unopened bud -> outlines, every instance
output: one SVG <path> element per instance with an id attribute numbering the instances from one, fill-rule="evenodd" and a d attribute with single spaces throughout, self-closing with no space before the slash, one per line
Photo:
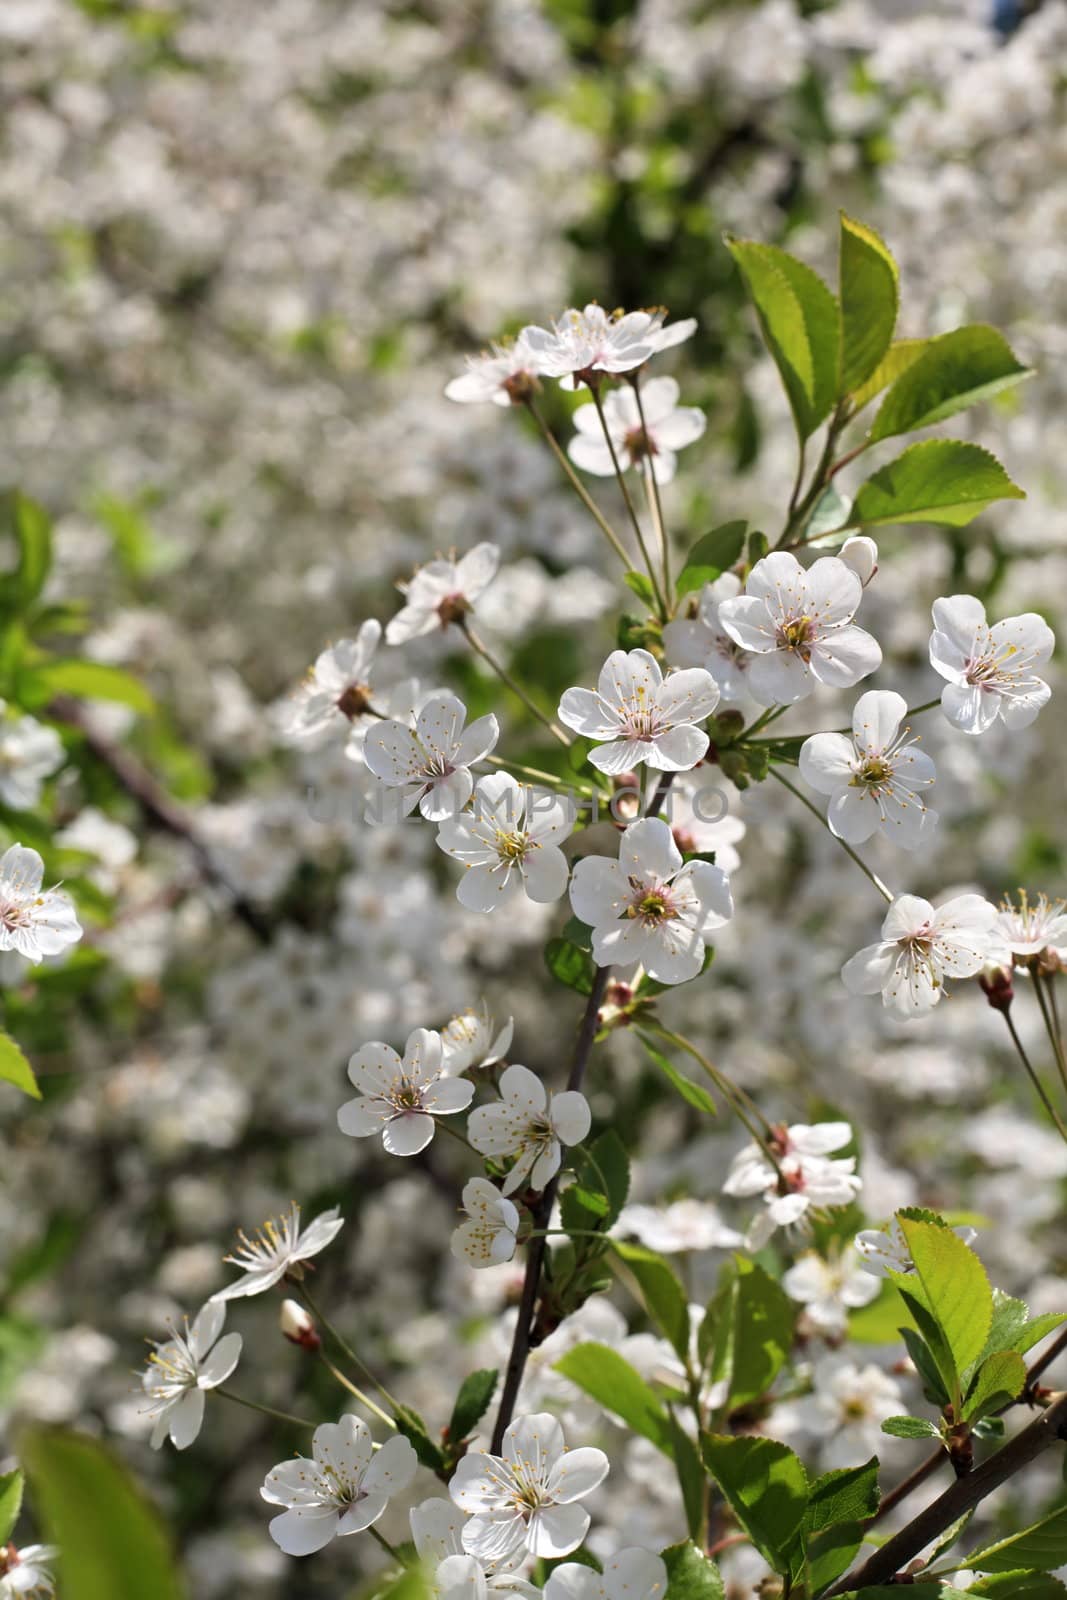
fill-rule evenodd
<path id="1" fill-rule="evenodd" d="M 286 1299 L 282 1304 L 279 1321 L 281 1332 L 287 1340 L 310 1352 L 316 1352 L 321 1347 L 321 1339 L 313 1319 L 303 1306 L 291 1299 Z"/>
<path id="2" fill-rule="evenodd" d="M 979 983 L 992 1008 L 1005 1013 L 1009 1010 L 1014 998 L 1012 970 L 996 964 L 985 968 L 979 975 Z"/>
<path id="3" fill-rule="evenodd" d="M 868 536 L 858 535 L 846 539 L 839 552 L 839 558 L 857 574 L 864 589 L 878 571 L 878 550 L 875 541 Z"/>

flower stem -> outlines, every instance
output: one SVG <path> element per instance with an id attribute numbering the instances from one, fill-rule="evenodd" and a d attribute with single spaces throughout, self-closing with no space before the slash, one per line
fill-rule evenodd
<path id="1" fill-rule="evenodd" d="M 400 1565 L 406 1567 L 407 1565 L 399 1551 L 381 1534 L 372 1523 L 367 1530 L 382 1549 L 386 1551 L 388 1555 Z"/>
<path id="2" fill-rule="evenodd" d="M 1033 975 L 1034 990 L 1050 1042 L 1064 1089 L 1067 1094 L 1067 1059 L 1065 1059 L 1064 1049 L 1054 1022 L 1044 990 L 1042 977 L 1035 971 Z"/>
<path id="3" fill-rule="evenodd" d="M 268 1406 L 246 1398 L 223 1386 L 217 1386 L 214 1392 L 230 1401 L 279 1421 L 296 1426 L 313 1429 L 317 1426 L 315 1422 Z"/>
<path id="4" fill-rule="evenodd" d="M 464 617 L 459 620 L 458 625 L 471 647 L 487 664 L 510 690 L 565 748 L 569 748 L 572 740 L 530 697 L 488 649 L 484 643 L 473 631 Z"/>
<path id="5" fill-rule="evenodd" d="M 669 608 L 672 596 L 672 582 L 669 538 L 666 531 L 659 488 L 654 469 L 652 441 L 648 431 L 640 388 L 639 368 L 629 377 L 633 389 L 645 445 L 644 468 L 645 485 L 650 514 L 661 546 L 664 598 Z"/>
<path id="6" fill-rule="evenodd" d="M 877 875 L 869 869 L 862 859 L 850 845 L 830 830 L 826 819 L 814 804 L 773 766 L 769 769 L 771 775 L 797 798 L 818 820 L 827 830 L 838 845 L 846 852 L 887 902 L 892 904 L 894 897 L 892 893 Z"/>
<path id="7" fill-rule="evenodd" d="M 309 1292 L 305 1283 L 301 1282 L 295 1285 L 297 1291 L 305 1302 L 308 1309 L 350 1362 L 378 1391 L 395 1411 L 399 1408 L 399 1403 L 369 1369 L 322 1311 Z"/>
<path id="8" fill-rule="evenodd" d="M 490 754 L 483 758 L 492 765 L 507 768 L 512 772 L 536 781 L 542 782 L 565 791 L 573 789 L 591 798 L 595 791 L 592 785 L 582 785 L 577 779 L 567 780 L 557 775 L 517 763 L 506 757 L 500 757 Z"/>
<path id="9" fill-rule="evenodd" d="M 598 385 L 590 384 L 590 390 L 615 472 L 643 560 L 652 586 L 660 616 L 663 620 L 667 620 L 668 612 L 666 602 L 661 592 L 655 570 L 616 450 L 604 412 Z"/>
<path id="10" fill-rule="evenodd" d="M 1002 1014 L 1018 1055 L 1046 1111 L 1062 1138 L 1067 1142 L 1067 1132 L 1024 1048 L 1008 1009 L 1003 1009 Z"/>
<path id="11" fill-rule="evenodd" d="M 532 399 L 525 401 L 527 409 L 535 421 L 573 489 L 586 509 L 591 515 L 617 555 L 627 569 L 631 567 L 630 559 L 614 531 L 580 480 L 565 453 Z"/>
<path id="12" fill-rule="evenodd" d="M 320 1360 L 334 1378 L 338 1382 L 363 1405 L 391 1428 L 396 1429 L 396 1422 L 353 1383 L 320 1351 Z"/>

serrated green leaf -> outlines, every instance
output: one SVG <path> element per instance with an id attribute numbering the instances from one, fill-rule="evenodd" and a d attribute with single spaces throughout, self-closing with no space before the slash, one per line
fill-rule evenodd
<path id="1" fill-rule="evenodd" d="M 673 1453 L 673 1435 L 670 1417 L 651 1387 L 623 1357 L 610 1346 L 588 1341 L 565 1353 L 555 1365 L 556 1370 L 668 1456 Z"/>
<path id="2" fill-rule="evenodd" d="M 840 222 L 840 395 L 849 394 L 867 381 L 876 370 L 889 348 L 897 317 L 899 301 L 898 273 L 895 261 L 882 240 L 873 230 L 841 213 Z"/>
<path id="3" fill-rule="evenodd" d="M 684 1362 L 688 1359 L 690 1325 L 687 1294 L 668 1260 L 646 1247 L 614 1239 L 611 1246 L 636 1280 L 649 1315 Z"/>
<path id="4" fill-rule="evenodd" d="M 940 1429 L 930 1420 L 909 1415 L 897 1415 L 884 1420 L 881 1425 L 881 1432 L 894 1437 L 915 1439 L 929 1437 L 939 1441 L 941 1437 Z"/>
<path id="5" fill-rule="evenodd" d="M 957 527 L 964 526 L 989 505 L 1000 499 L 1024 499 L 1026 493 L 1013 483 L 997 459 L 980 446 L 955 440 L 932 440 L 911 445 L 900 456 L 873 474 L 858 490 L 848 521 L 851 529 L 925 521 Z"/>
<path id="6" fill-rule="evenodd" d="M 740 559 L 744 546 L 747 525 L 746 521 L 732 521 L 721 525 L 699 539 L 690 550 L 676 583 L 676 590 L 679 597 L 701 589 L 707 583 L 713 581 Z"/>
<path id="7" fill-rule="evenodd" d="M 976 1421 L 987 1415 L 1004 1408 L 1020 1395 L 1026 1383 L 1026 1363 L 1017 1351 L 1003 1351 L 990 1356 L 979 1365 L 966 1396 L 963 1413 L 963 1420 Z"/>
<path id="8" fill-rule="evenodd" d="M 698 1335 L 698 1353 L 714 1381 L 726 1383 L 729 1408 L 740 1407 L 764 1395 L 787 1360 L 792 1344 L 797 1307 L 777 1282 L 758 1264 L 738 1254 L 720 1276 L 720 1286 L 709 1304 Z"/>
<path id="9" fill-rule="evenodd" d="M 417 1411 L 407 1405 L 399 1404 L 394 1407 L 394 1419 L 398 1432 L 408 1439 L 412 1445 L 420 1463 L 434 1471 L 444 1466 L 445 1458 L 439 1446 L 431 1439 L 424 1421 Z"/>
<path id="10" fill-rule="evenodd" d="M 4 1548 L 11 1539 L 20 1513 L 23 1495 L 24 1481 L 22 1472 L 17 1469 L 9 1473 L 0 1475 L 0 1548 Z"/>
<path id="11" fill-rule="evenodd" d="M 997 1600 L 1062 1600 L 1067 1594 L 1067 1589 L 1060 1580 L 1047 1573 L 1021 1570 L 987 1575 L 970 1585 L 966 1594 L 993 1597 Z"/>
<path id="12" fill-rule="evenodd" d="M 559 983 L 584 996 L 591 996 L 595 977 L 595 965 L 590 954 L 580 948 L 565 937 L 559 936 L 550 939 L 545 945 L 543 954 L 548 971 Z"/>
<path id="13" fill-rule="evenodd" d="M 34 1099 L 41 1100 L 41 1093 L 32 1066 L 14 1039 L 6 1033 L 0 1033 L 0 1081 L 9 1082 L 24 1093 Z"/>
<path id="14" fill-rule="evenodd" d="M 453 1445 L 470 1435 L 490 1405 L 498 1378 L 498 1369 L 479 1369 L 469 1374 L 463 1381 L 457 1395 L 449 1424 L 449 1438 Z"/>
<path id="15" fill-rule="evenodd" d="M 878 1482 L 878 1459 L 874 1457 L 861 1465 L 829 1472 L 816 1479 L 811 1485 L 804 1520 L 805 1533 L 813 1534 L 840 1522 L 862 1521 L 874 1515 L 878 1508 L 880 1497 Z"/>
<path id="16" fill-rule="evenodd" d="M 710 1093 L 701 1085 L 694 1082 L 678 1070 L 641 1030 L 635 1030 L 640 1041 L 646 1052 L 683 1099 L 696 1110 L 712 1115 L 716 1115 L 716 1105 Z"/>
<path id="17" fill-rule="evenodd" d="M 124 1467 L 96 1440 L 64 1430 L 39 1427 L 26 1432 L 20 1442 L 20 1455 L 45 1537 L 62 1551 L 64 1600 L 186 1600 L 166 1529 L 153 1506 L 143 1496 Z"/>
<path id="18" fill-rule="evenodd" d="M 728 238 L 727 245 L 739 267 L 756 310 L 765 342 L 778 367 L 801 441 L 807 440 L 829 413 L 836 394 L 839 347 L 838 313 L 835 298 L 820 278 L 803 263 L 776 247 Z"/>
<path id="19" fill-rule="evenodd" d="M 876 415 L 868 437 L 873 442 L 934 425 L 1027 379 L 1033 373 L 1017 361 L 1004 337 L 993 328 L 977 323 L 931 339 L 891 387 Z"/>
<path id="20" fill-rule="evenodd" d="M 1021 1354 L 1027 1351 L 1053 1331 L 1067 1322 L 1067 1314 L 1055 1313 L 1045 1313 L 1027 1321 L 1012 1341 L 1011 1348 Z"/>
<path id="21" fill-rule="evenodd" d="M 798 1457 L 786 1445 L 762 1436 L 712 1435 L 703 1440 L 703 1457 L 742 1526 L 774 1571 L 787 1574 L 798 1542 L 808 1498 L 808 1478 Z"/>
<path id="22" fill-rule="evenodd" d="M 981 1572 L 1006 1573 L 1015 1569 L 1045 1571 L 1057 1568 L 1067 1562 L 1067 1505 L 1061 1505 L 1027 1528 L 1011 1534 L 967 1555 L 966 1563 L 969 1568 Z"/>
<path id="23" fill-rule="evenodd" d="M 560 1197 L 562 1224 L 565 1229 L 603 1228 L 605 1234 L 617 1219 L 627 1198 L 629 1187 L 629 1160 L 625 1149 L 614 1130 L 607 1130 L 591 1143 L 572 1153 L 576 1182 Z M 604 1197 L 606 1208 L 589 1209 L 583 1204 L 582 1195 L 587 1192 Z"/>
<path id="24" fill-rule="evenodd" d="M 988 1277 L 978 1257 L 951 1229 L 931 1223 L 915 1221 L 902 1216 L 900 1223 L 926 1304 L 944 1336 L 959 1376 L 965 1374 L 982 1353 L 992 1321 L 993 1299 Z"/>
<path id="25" fill-rule="evenodd" d="M 893 341 L 869 379 L 852 393 L 851 402 L 853 414 L 861 410 L 882 391 L 897 380 L 922 353 L 929 341 L 918 338 L 907 338 Z"/>
<path id="26" fill-rule="evenodd" d="M 692 1541 L 664 1549 L 662 1556 L 667 1572 L 667 1585 L 665 1600 L 724 1600 L 725 1586 L 717 1565 Z"/>

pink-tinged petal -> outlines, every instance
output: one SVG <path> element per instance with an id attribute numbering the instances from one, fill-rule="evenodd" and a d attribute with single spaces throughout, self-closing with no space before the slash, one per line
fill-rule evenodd
<path id="1" fill-rule="evenodd" d="M 671 878 L 682 867 L 682 857 L 668 824 L 658 818 L 643 818 L 627 826 L 620 843 L 620 867 L 626 877 L 661 881 Z"/>
<path id="2" fill-rule="evenodd" d="M 384 1442 L 364 1471 L 361 1485 L 371 1494 L 381 1494 L 388 1497 L 405 1490 L 414 1479 L 418 1465 L 417 1455 L 409 1440 L 395 1434 Z"/>
<path id="3" fill-rule="evenodd" d="M 774 653 L 752 656 L 747 673 L 747 688 L 758 704 L 766 706 L 793 704 L 813 692 L 816 685 L 813 675 L 802 659 L 793 651 L 774 651 Z"/>
<path id="4" fill-rule="evenodd" d="M 561 722 L 584 737 L 599 739 L 611 738 L 619 732 L 620 719 L 607 708 L 595 692 L 582 688 L 571 688 L 564 692 L 559 703 L 557 714 Z"/>
<path id="5" fill-rule="evenodd" d="M 841 970 L 841 977 L 847 991 L 854 995 L 871 995 L 881 991 L 893 969 L 896 957 L 896 947 L 886 942 L 865 947 L 844 964 Z"/>
<path id="6" fill-rule="evenodd" d="M 361 1138 L 380 1133 L 385 1123 L 392 1114 L 388 1104 L 379 1099 L 373 1100 L 366 1097 L 358 1097 L 343 1104 L 337 1112 L 337 1121 L 340 1131 L 350 1137 Z"/>
<path id="7" fill-rule="evenodd" d="M 239 1333 L 233 1332 L 222 1337 L 201 1364 L 199 1378 L 199 1387 L 203 1389 L 213 1388 L 226 1381 L 235 1369 L 239 1361 L 243 1345 L 242 1337 Z"/>
<path id="8" fill-rule="evenodd" d="M 417 1112 L 409 1112 L 393 1117 L 384 1127 L 382 1133 L 383 1146 L 388 1153 L 405 1157 L 414 1155 L 424 1150 L 434 1137 L 435 1128 L 432 1116 Z"/>
<path id="9" fill-rule="evenodd" d="M 187 1391 L 168 1411 L 168 1428 L 170 1440 L 176 1449 L 183 1450 L 189 1447 L 198 1437 L 203 1421 L 205 1402 L 204 1392 L 199 1387 Z"/>
<path id="10" fill-rule="evenodd" d="M 481 760 L 493 750 L 499 738 L 499 726 L 496 716 L 490 713 L 475 720 L 465 731 L 460 739 L 454 758 L 455 764 L 462 766 L 471 766 Z"/>
<path id="11" fill-rule="evenodd" d="M 567 1090 L 552 1097 L 549 1119 L 552 1129 L 564 1145 L 572 1147 L 582 1142 L 589 1133 L 591 1122 L 590 1108 L 584 1095 L 577 1091 Z"/>
<path id="12" fill-rule="evenodd" d="M 590 1514 L 577 1504 L 547 1506 L 534 1512 L 530 1519 L 526 1539 L 527 1547 L 534 1556 L 550 1559 L 571 1553 L 582 1543 L 590 1523 Z"/>
<path id="13" fill-rule="evenodd" d="M 566 891 L 569 872 L 568 862 L 562 851 L 552 846 L 540 846 L 528 856 L 525 865 L 525 889 L 528 896 L 534 903 L 549 904 L 561 898 Z"/>
<path id="14" fill-rule="evenodd" d="M 435 781 L 419 802 L 419 810 L 425 819 L 432 822 L 440 822 L 454 816 L 464 808 L 473 791 L 473 779 L 467 767 L 463 767 Z"/>
<path id="15" fill-rule="evenodd" d="M 606 1478 L 610 1469 L 609 1460 L 605 1453 L 597 1448 L 584 1447 L 567 1451 L 553 1468 L 548 1484 L 548 1492 L 552 1499 L 564 1504 L 571 1503 L 593 1492 Z"/>
<path id="16" fill-rule="evenodd" d="M 854 739 L 859 748 L 872 755 L 880 755 L 894 742 L 907 711 L 907 703 L 903 697 L 893 691 L 868 691 L 858 699 L 853 709 L 852 726 Z"/>
<path id="17" fill-rule="evenodd" d="M 802 745 L 799 757 L 799 769 L 806 782 L 820 793 L 833 794 L 841 785 L 849 783 L 854 773 L 855 753 L 852 743 L 845 735 L 830 732 L 812 735 Z"/>
<path id="18" fill-rule="evenodd" d="M 1004 702 L 996 692 L 989 692 L 978 685 L 948 683 L 942 693 L 941 707 L 949 722 L 960 731 L 976 736 L 986 732 L 995 722 Z"/>
<path id="19" fill-rule="evenodd" d="M 474 1084 L 461 1077 L 442 1077 L 423 1093 L 423 1105 L 435 1114 L 444 1115 L 457 1113 L 467 1108 L 474 1096 Z"/>
<path id="20" fill-rule="evenodd" d="M 339 1519 L 336 1509 L 329 1507 L 293 1508 L 270 1521 L 268 1530 L 271 1538 L 284 1553 L 293 1556 L 306 1556 L 323 1549 L 335 1536 Z"/>
<path id="21" fill-rule="evenodd" d="M 749 594 L 722 602 L 718 609 L 718 622 L 728 636 L 743 648 L 759 653 L 776 651 L 778 647 L 775 617 L 762 597 Z"/>
<path id="22" fill-rule="evenodd" d="M 508 1109 L 527 1117 L 538 1115 L 546 1109 L 547 1095 L 543 1082 L 531 1071 L 521 1064 L 513 1064 L 507 1068 L 501 1076 L 499 1086 L 502 1099 L 508 1103 Z"/>
<path id="23" fill-rule="evenodd" d="M 811 648 L 811 670 L 818 680 L 830 687 L 845 688 L 851 686 L 877 669 L 882 659 L 881 648 L 872 635 L 855 625 L 847 625 L 836 629 L 817 641 Z"/>
<path id="24" fill-rule="evenodd" d="M 595 927 L 611 922 L 621 916 L 626 902 L 627 886 L 624 872 L 618 861 L 603 856 L 588 856 L 577 862 L 572 872 L 570 884 L 570 902 L 575 915 L 586 924 Z"/>

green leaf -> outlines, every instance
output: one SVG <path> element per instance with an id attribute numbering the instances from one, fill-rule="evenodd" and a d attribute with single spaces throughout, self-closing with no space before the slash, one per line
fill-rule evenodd
<path id="1" fill-rule="evenodd" d="M 884 1420 L 881 1425 L 881 1431 L 890 1436 L 907 1439 L 928 1438 L 941 1439 L 941 1431 L 931 1420 L 909 1415 L 898 1415 Z"/>
<path id="2" fill-rule="evenodd" d="M 584 996 L 591 996 L 595 974 L 595 967 L 591 955 L 566 938 L 557 936 L 550 939 L 544 947 L 544 959 L 549 972 L 558 982 Z"/>
<path id="3" fill-rule="evenodd" d="M 498 1369 L 480 1369 L 471 1373 L 463 1380 L 455 1402 L 448 1427 L 448 1438 L 454 1445 L 470 1435 L 490 1405 L 498 1377 Z"/>
<path id="4" fill-rule="evenodd" d="M 673 1457 L 689 1533 L 692 1539 L 699 1539 L 704 1523 L 707 1477 L 696 1445 L 678 1422 L 672 1409 L 668 1407 Z"/>
<path id="5" fill-rule="evenodd" d="M 1055 1313 L 1045 1313 L 1026 1322 L 1011 1342 L 1011 1348 L 1019 1353 L 1023 1354 L 1057 1328 L 1067 1321 L 1067 1314 Z"/>
<path id="6" fill-rule="evenodd" d="M 1060 1580 L 1046 1573 L 1020 1570 L 984 1576 L 970 1586 L 966 1594 L 994 1597 L 998 1600 L 1062 1600 L 1067 1594 L 1067 1589 Z"/>
<path id="7" fill-rule="evenodd" d="M 852 393 L 851 402 L 853 414 L 861 410 L 882 391 L 897 380 L 922 353 L 928 342 L 924 339 L 910 338 L 893 341 L 869 379 Z"/>
<path id="8" fill-rule="evenodd" d="M 556 1362 L 555 1369 L 589 1395 L 608 1411 L 622 1419 L 633 1431 L 648 1439 L 669 1457 L 673 1451 L 672 1420 L 650 1386 L 625 1359 L 610 1347 L 599 1343 L 589 1342 L 577 1346 Z"/>
<path id="9" fill-rule="evenodd" d="M 992 1322 L 993 1300 L 988 1277 L 977 1255 L 950 1229 L 937 1224 L 912 1220 L 902 1215 L 899 1220 L 926 1304 L 945 1338 L 958 1374 L 963 1375 L 981 1355 Z"/>
<path id="10" fill-rule="evenodd" d="M 840 394 L 849 394 L 866 382 L 876 370 L 889 348 L 897 317 L 899 301 L 898 273 L 895 261 L 880 237 L 871 229 L 841 213 L 840 222 Z"/>
<path id="11" fill-rule="evenodd" d="M 23 1496 L 24 1480 L 21 1470 L 15 1470 L 9 1473 L 0 1475 L 0 1549 L 11 1540 L 20 1512 Z"/>
<path id="12" fill-rule="evenodd" d="M 650 1316 L 684 1362 L 688 1359 L 690 1326 L 687 1295 L 679 1279 L 666 1259 L 643 1246 L 613 1239 L 613 1249 L 635 1278 Z"/>
<path id="13" fill-rule="evenodd" d="M 62 1551 L 64 1600 L 185 1600 L 185 1592 L 164 1526 L 155 1509 L 136 1486 L 124 1467 L 99 1442 L 75 1433 L 49 1428 L 34 1428 L 22 1436 L 20 1454 L 45 1537 Z"/>
<path id="14" fill-rule="evenodd" d="M 843 542 L 847 535 L 848 523 L 851 503 L 831 482 L 820 496 L 804 529 L 804 543 L 814 548 L 824 548 L 833 547 Z"/>
<path id="15" fill-rule="evenodd" d="M 877 471 L 858 490 L 850 516 L 850 528 L 862 528 L 927 521 L 956 527 L 964 526 L 989 505 L 1000 499 L 1025 499 L 1025 492 L 1012 482 L 997 459 L 978 445 L 952 440 L 932 440 L 911 445 L 903 454 Z"/>
<path id="16" fill-rule="evenodd" d="M 566 1229 L 582 1229 L 602 1225 L 605 1232 L 613 1225 L 626 1202 L 629 1189 L 629 1160 L 621 1141 L 613 1130 L 607 1130 L 592 1142 L 572 1154 L 577 1183 L 565 1191 L 561 1198 L 562 1225 Z M 591 1209 L 584 1204 L 582 1196 L 587 1193 L 603 1196 L 607 1206 Z"/>
<path id="17" fill-rule="evenodd" d="M 83 699 L 97 699 L 125 704 L 140 714 L 149 715 L 155 711 L 155 704 L 149 692 L 139 680 L 123 670 L 101 662 L 71 658 L 62 658 L 39 663 L 19 675 L 19 688 L 26 704 L 32 707 L 45 705 L 53 696 L 63 694 Z"/>
<path id="18" fill-rule="evenodd" d="M 12 582 L 12 598 L 18 610 L 25 611 L 37 598 L 45 585 L 52 563 L 51 521 L 41 506 L 16 490 L 12 500 L 12 523 L 19 550 L 19 560 Z"/>
<path id="19" fill-rule="evenodd" d="M 1017 361 L 1004 337 L 992 327 L 976 324 L 950 332 L 927 342 L 926 347 L 893 384 L 876 415 L 868 437 L 873 442 L 936 424 L 1028 378 L 1033 373 Z"/>
<path id="20" fill-rule="evenodd" d="M 41 1092 L 31 1065 L 14 1039 L 6 1033 L 0 1033 L 0 1081 L 10 1082 L 27 1095 L 37 1100 L 41 1100 Z"/>
<path id="21" fill-rule="evenodd" d="M 708 1308 L 698 1336 L 698 1347 L 702 1361 L 709 1362 L 713 1380 L 727 1382 L 729 1406 L 736 1409 L 764 1395 L 785 1363 L 791 1350 L 797 1306 L 759 1264 L 739 1255 L 735 1256 L 729 1273 L 722 1273 L 721 1285 Z"/>
<path id="22" fill-rule="evenodd" d="M 967 1394 L 963 1412 L 963 1420 L 976 1421 L 1007 1406 L 1020 1395 L 1026 1383 L 1026 1363 L 1017 1351 L 1004 1351 L 989 1356 L 978 1368 Z"/>
<path id="23" fill-rule="evenodd" d="M 861 1466 L 827 1473 L 812 1484 L 804 1519 L 803 1530 L 810 1592 L 816 1593 L 831 1584 L 846 1571 L 863 1541 L 865 1523 L 877 1512 L 880 1496 L 878 1485 L 878 1460 L 873 1458 Z"/>
<path id="24" fill-rule="evenodd" d="M 808 1479 L 799 1458 L 785 1445 L 762 1436 L 728 1436 L 711 1434 L 703 1440 L 704 1459 L 746 1533 L 776 1572 L 787 1574 L 800 1532 L 808 1498 Z"/>
<path id="25" fill-rule="evenodd" d="M 666 1548 L 662 1554 L 668 1577 L 665 1600 L 724 1600 L 725 1592 L 724 1582 L 716 1564 L 692 1541 Z"/>
<path id="26" fill-rule="evenodd" d="M 899 1331 L 910 1357 L 918 1372 L 926 1398 L 933 1404 L 943 1407 L 949 1403 L 950 1395 L 933 1356 L 927 1345 L 913 1328 L 901 1327 Z"/>
<path id="27" fill-rule="evenodd" d="M 716 1115 L 716 1105 L 710 1093 L 701 1085 L 694 1082 L 677 1069 L 648 1038 L 641 1030 L 635 1030 L 640 1041 L 649 1056 L 663 1073 L 679 1094 L 688 1104 L 697 1110 L 710 1115 Z"/>
<path id="28" fill-rule="evenodd" d="M 631 570 L 624 575 L 624 581 L 634 594 L 651 609 L 656 609 L 656 602 L 655 591 L 651 581 L 646 574 Z"/>
<path id="29" fill-rule="evenodd" d="M 982 1572 L 1006 1573 L 1013 1570 L 1034 1569 L 1044 1571 L 1055 1569 L 1067 1562 L 1067 1505 L 1060 1505 L 1034 1524 L 967 1555 L 966 1562 L 968 1568 Z"/>
<path id="30" fill-rule="evenodd" d="M 394 1419 L 398 1432 L 408 1439 L 414 1448 L 418 1460 L 423 1465 L 434 1471 L 444 1467 L 445 1458 L 441 1449 L 430 1437 L 425 1423 L 421 1416 L 412 1408 L 398 1403 L 394 1408 Z"/>
<path id="31" fill-rule="evenodd" d="M 747 525 L 746 521 L 732 521 L 719 526 L 698 540 L 690 550 L 676 583 L 677 593 L 680 597 L 703 588 L 704 584 L 713 581 L 740 559 L 744 546 Z"/>
<path id="32" fill-rule="evenodd" d="M 742 273 L 761 325 L 761 332 L 780 373 L 801 442 L 810 437 L 830 411 L 836 395 L 839 354 L 838 308 L 833 295 L 817 274 L 795 258 L 773 246 L 727 238 L 727 244 Z"/>

